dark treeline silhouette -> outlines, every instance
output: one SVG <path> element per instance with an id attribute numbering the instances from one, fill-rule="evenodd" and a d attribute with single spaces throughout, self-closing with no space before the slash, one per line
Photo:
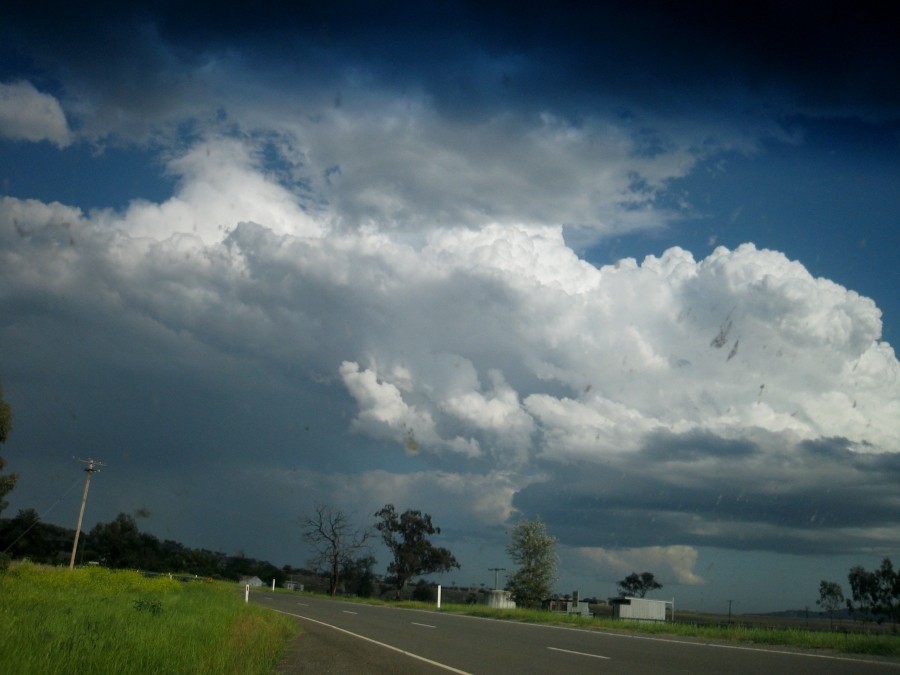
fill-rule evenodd
<path id="1" fill-rule="evenodd" d="M 845 596 L 839 583 L 823 580 L 820 584 L 820 597 L 817 603 L 832 614 L 844 601 L 850 615 L 856 616 L 865 622 L 874 620 L 879 624 L 887 620 L 895 624 L 900 623 L 900 571 L 894 569 L 890 558 L 884 558 L 880 567 L 870 571 L 859 565 L 852 567 L 848 574 L 850 597 Z"/>
<path id="2" fill-rule="evenodd" d="M 134 517 L 121 512 L 113 521 L 98 524 L 88 533 L 82 533 L 77 555 L 79 564 L 96 563 L 112 568 L 127 568 L 153 572 L 185 574 L 229 580 L 255 576 L 268 585 L 273 578 L 280 587 L 291 576 L 308 574 L 308 570 L 296 569 L 286 566 L 279 568 L 269 562 L 247 557 L 242 554 L 228 555 L 222 552 L 191 548 L 172 540 L 160 540 L 152 534 L 141 532 Z M 14 518 L 0 519 L 0 551 L 15 559 L 27 559 L 33 562 L 54 565 L 67 564 L 71 552 L 75 530 L 43 522 L 33 509 L 20 510 Z"/>
<path id="3" fill-rule="evenodd" d="M 161 540 L 148 532 L 141 532 L 135 516 L 121 512 L 109 523 L 99 523 L 79 538 L 76 565 L 97 564 L 110 568 L 138 570 L 151 573 L 165 573 L 235 581 L 254 576 L 267 585 L 271 583 L 318 592 L 366 597 L 385 594 L 390 588 L 398 597 L 411 577 L 460 567 L 448 549 L 433 546 L 426 535 L 439 533 L 429 515 L 410 509 L 399 515 L 390 503 L 375 515 L 380 519 L 374 527 L 382 532 L 395 558 L 388 570 L 392 576 L 382 578 L 374 573 L 375 559 L 364 544 L 369 534 L 359 534 L 341 511 L 324 506 L 300 524 L 306 528 L 300 534 L 320 546 L 312 562 L 314 569 L 275 566 L 271 563 L 246 556 L 243 552 L 231 555 L 222 552 L 191 548 L 172 540 Z M 34 509 L 24 509 L 13 518 L 0 518 L 0 560 L 16 559 L 51 565 L 69 564 L 75 530 L 43 522 Z M 137 518 L 147 515 L 139 510 Z"/>

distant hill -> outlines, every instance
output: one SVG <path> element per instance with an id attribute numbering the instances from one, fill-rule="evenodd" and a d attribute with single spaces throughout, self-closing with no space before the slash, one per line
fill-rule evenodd
<path id="1" fill-rule="evenodd" d="M 843 619 L 850 619 L 854 618 L 846 608 L 836 610 L 831 614 L 825 611 L 801 609 L 785 610 L 775 612 L 755 613 L 748 614 L 745 616 L 769 617 L 792 618 L 804 619 L 807 618 L 821 618 L 828 619 L 830 615 L 834 620 Z"/>

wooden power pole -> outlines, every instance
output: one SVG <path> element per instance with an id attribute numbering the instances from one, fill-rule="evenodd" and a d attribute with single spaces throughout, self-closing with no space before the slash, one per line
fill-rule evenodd
<path id="1" fill-rule="evenodd" d="M 76 555 L 83 519 L 90 484 L 93 473 L 99 471 L 99 466 L 106 466 L 102 463 L 91 459 L 79 460 L 87 465 L 84 470 L 87 474 L 84 489 L 74 540 L 70 561 L 69 569 L 74 569 Z"/>

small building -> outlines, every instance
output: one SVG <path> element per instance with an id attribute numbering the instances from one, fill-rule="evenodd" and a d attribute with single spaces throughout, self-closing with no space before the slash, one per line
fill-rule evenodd
<path id="1" fill-rule="evenodd" d="M 503 609 L 511 609 L 516 607 L 516 604 L 512 597 L 511 591 L 496 589 L 485 592 L 485 602 L 489 607 Z"/>
<path id="2" fill-rule="evenodd" d="M 613 612 L 613 618 L 645 621 L 665 621 L 674 619 L 674 601 L 654 600 L 644 598 L 628 597 L 610 598 Z M 671 614 L 668 612 L 671 607 Z"/>
<path id="3" fill-rule="evenodd" d="M 579 601 L 576 593 L 574 600 L 558 599 L 551 599 L 543 603 L 543 607 L 549 611 L 557 613 L 575 614 L 590 618 L 591 614 L 588 603 L 584 601 Z"/>
<path id="4" fill-rule="evenodd" d="M 252 577 L 243 577 L 239 580 L 239 584 L 243 586 L 260 587 L 265 584 L 256 576 Z"/>

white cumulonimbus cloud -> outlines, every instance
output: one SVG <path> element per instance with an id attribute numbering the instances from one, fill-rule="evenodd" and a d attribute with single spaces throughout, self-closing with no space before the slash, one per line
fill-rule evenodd
<path id="1" fill-rule="evenodd" d="M 242 341 L 272 349 L 278 340 L 270 331 L 297 329 L 295 354 L 271 353 L 273 359 L 309 357 L 342 379 L 359 404 L 356 428 L 362 433 L 410 432 L 423 448 L 462 443 L 474 457 L 485 442 L 538 450 L 544 458 L 586 458 L 636 447 L 641 434 L 663 430 L 681 434 L 702 428 L 726 436 L 757 428 L 805 439 L 842 436 L 871 452 L 890 451 L 896 441 L 898 367 L 891 345 L 880 341 L 880 314 L 873 302 L 827 280 L 814 278 L 798 263 L 748 243 L 731 252 L 721 247 L 700 262 L 677 247 L 655 257 L 596 268 L 575 257 L 558 227 L 488 226 L 477 232 L 436 229 L 420 248 L 376 232 L 328 233 L 304 215 L 270 205 L 274 185 L 235 176 L 218 185 L 189 171 L 177 196 L 159 207 L 138 202 L 121 214 L 103 211 L 86 215 L 63 205 L 3 198 L 4 218 L 18 229 L 6 242 L 8 280 L 53 286 L 62 274 L 88 279 L 98 262 L 110 277 L 89 282 L 116 284 L 117 295 L 131 299 L 133 312 L 153 310 L 154 319 L 178 332 L 188 320 L 199 339 L 239 348 Z M 217 203 L 228 193 L 237 201 L 270 204 L 268 212 L 256 212 L 263 225 L 229 223 Z M 339 339 L 316 330 L 339 322 L 338 315 L 356 326 Z M 221 312 L 258 318 L 249 325 L 226 321 Z M 204 316 L 215 321 L 216 336 L 204 335 Z M 171 279 L 165 286 L 146 286 L 151 279 Z M 333 304 L 319 302 L 322 292 L 333 296 Z M 223 218 L 215 241 L 213 223 Z M 246 168 L 242 157 L 231 165 Z"/>
<path id="2" fill-rule="evenodd" d="M 720 529 L 684 517 L 691 495 L 707 498 L 718 480 L 707 464 L 715 460 L 730 478 L 747 481 L 831 447 L 832 456 L 895 453 L 900 439 L 900 370 L 891 345 L 881 341 L 881 314 L 873 302 L 828 280 L 813 277 L 800 263 L 748 243 L 732 251 L 721 247 L 699 261 L 681 248 L 597 268 L 578 258 L 558 227 L 495 221 L 474 229 L 436 225 L 412 239 L 401 229 L 346 228 L 330 216 L 305 210 L 244 144 L 216 138 L 197 146 L 168 165 L 181 179 L 174 196 L 161 204 L 134 202 L 126 210 L 85 212 L 64 205 L 3 197 L 0 219 L 15 226 L 1 230 L 0 273 L 10 308 L 32 308 L 3 327 L 3 345 L 37 369 L 44 359 L 67 360 L 44 339 L 50 329 L 68 328 L 69 363 L 119 363 L 133 369 L 181 366 L 203 379 L 228 384 L 223 369 L 240 367 L 254 378 L 280 378 L 280 386 L 312 399 L 321 386 L 337 386 L 356 406 L 345 430 L 380 441 L 371 452 L 393 447 L 442 466 L 443 476 L 503 475 L 509 487 L 483 503 L 479 518 L 493 523 L 521 509 L 520 499 L 535 498 L 553 512 L 548 500 L 564 498 L 553 485 L 572 466 L 622 469 L 630 455 L 667 467 L 669 451 L 681 470 L 645 473 L 682 501 L 657 507 L 672 546 Z M 565 535 L 569 546 L 597 546 L 588 528 Z M 795 527 L 770 520 L 754 532 Z M 753 521 L 756 515 L 729 512 L 726 517 Z"/>

